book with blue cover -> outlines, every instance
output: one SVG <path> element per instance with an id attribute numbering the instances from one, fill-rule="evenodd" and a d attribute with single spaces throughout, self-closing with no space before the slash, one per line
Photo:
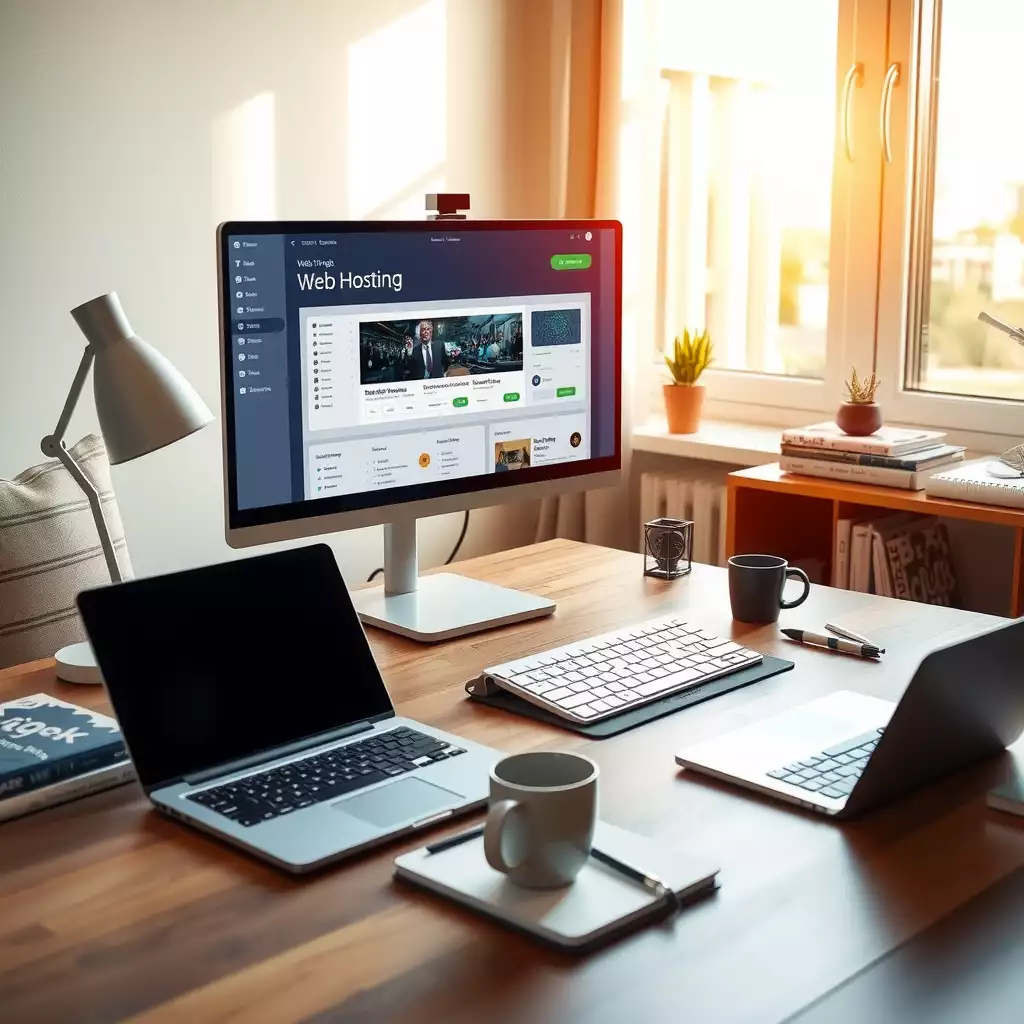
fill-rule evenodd
<path id="1" fill-rule="evenodd" d="M 43 692 L 0 703 L 0 800 L 49 785 L 64 779 L 105 768 L 126 760 L 128 755 L 117 720 L 108 716 L 59 699 Z"/>

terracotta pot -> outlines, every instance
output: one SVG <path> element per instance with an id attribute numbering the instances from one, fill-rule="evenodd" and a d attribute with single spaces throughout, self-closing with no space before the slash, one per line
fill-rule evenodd
<path id="1" fill-rule="evenodd" d="M 687 385 L 667 384 L 663 387 L 668 429 L 669 432 L 675 434 L 686 434 L 695 433 L 699 428 L 705 390 L 703 384 Z"/>
<path id="2" fill-rule="evenodd" d="M 881 409 L 876 403 L 865 404 L 843 403 L 838 410 L 836 416 L 836 425 L 848 435 L 857 436 L 865 436 L 875 433 L 883 424 Z"/>

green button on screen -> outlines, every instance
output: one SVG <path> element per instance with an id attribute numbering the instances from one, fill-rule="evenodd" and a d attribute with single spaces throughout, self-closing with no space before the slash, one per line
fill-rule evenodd
<path id="1" fill-rule="evenodd" d="M 575 385 L 570 387 L 561 387 L 557 388 L 556 395 L 557 398 L 574 396 L 576 393 L 576 389 Z"/>
<path id="2" fill-rule="evenodd" d="M 592 263 L 592 258 L 590 254 L 586 253 L 582 254 L 558 254 L 551 256 L 551 267 L 556 270 L 577 269 L 589 269 Z"/>
<path id="3" fill-rule="evenodd" d="M 453 399 L 452 403 L 454 407 L 464 407 L 468 405 L 468 397 L 463 396 L 461 397 L 457 397 Z"/>
<path id="4" fill-rule="evenodd" d="M 516 392 L 504 393 L 503 399 L 505 403 L 511 402 L 515 402 L 520 400 L 520 394 Z"/>

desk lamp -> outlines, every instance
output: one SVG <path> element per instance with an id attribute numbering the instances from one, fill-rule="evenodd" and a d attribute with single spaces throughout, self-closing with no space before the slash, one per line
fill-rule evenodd
<path id="1" fill-rule="evenodd" d="M 110 292 L 70 310 L 88 342 L 55 429 L 41 440 L 42 454 L 60 461 L 88 498 L 111 581 L 121 582 L 122 576 L 96 488 L 68 452 L 63 439 L 79 399 L 90 367 L 94 367 L 93 384 L 95 406 L 111 466 L 132 460 L 170 444 L 204 427 L 214 417 L 192 386 L 169 361 L 146 342 L 134 334 L 116 293 Z M 103 681 L 88 642 L 67 645 L 56 653 L 58 677 L 68 682 L 99 683 Z"/>

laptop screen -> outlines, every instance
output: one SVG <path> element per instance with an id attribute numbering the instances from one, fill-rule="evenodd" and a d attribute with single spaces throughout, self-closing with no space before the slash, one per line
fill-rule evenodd
<path id="1" fill-rule="evenodd" d="M 80 594 L 79 607 L 141 783 L 150 788 L 228 762 L 392 711 L 392 706 L 330 548 L 320 544 L 154 578 L 138 580 Z"/>

